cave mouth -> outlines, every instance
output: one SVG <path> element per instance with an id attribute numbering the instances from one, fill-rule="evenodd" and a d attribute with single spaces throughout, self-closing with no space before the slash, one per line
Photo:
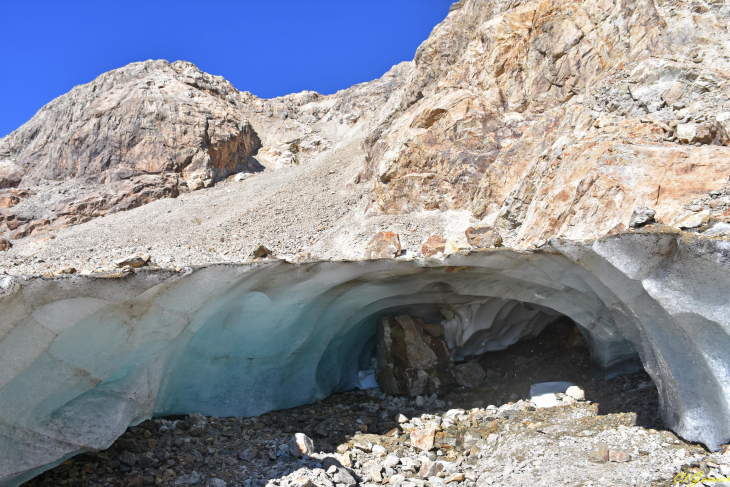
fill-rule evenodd
<path id="1" fill-rule="evenodd" d="M 487 394 L 497 402 L 509 400 L 510 396 L 529 398 L 530 384 L 545 382 L 584 382 L 589 379 L 603 379 L 644 370 L 633 347 L 621 346 L 618 354 L 605 349 L 604 343 L 564 314 L 549 307 L 507 298 L 454 296 L 444 292 L 439 302 L 419 303 L 388 307 L 363 320 L 360 325 L 363 332 L 354 334 L 353 338 L 364 344 L 357 360 L 357 376 L 351 388 L 365 389 L 379 387 L 387 394 L 408 396 L 442 394 L 456 387 L 473 388 L 482 383 L 502 388 L 509 386 L 510 394 Z M 521 369 L 534 372 L 517 374 L 507 369 Z M 510 383 L 510 378 L 519 376 L 524 383 Z M 612 354 L 618 355 L 607 361 Z"/>

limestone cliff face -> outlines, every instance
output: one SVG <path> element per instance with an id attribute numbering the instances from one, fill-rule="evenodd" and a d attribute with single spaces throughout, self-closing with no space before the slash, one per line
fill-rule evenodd
<path id="1" fill-rule="evenodd" d="M 41 180 L 75 179 L 99 183 L 113 183 L 144 175 L 158 175 L 162 185 L 166 174 L 178 174 L 191 190 L 211 185 L 214 181 L 243 168 L 261 144 L 252 127 L 236 108 L 241 101 L 241 94 L 222 78 L 203 73 L 193 65 L 185 62 L 148 61 L 133 64 L 105 73 L 90 83 L 79 86 L 43 107 L 30 121 L 0 141 L 0 158 L 12 161 L 26 172 L 19 184 L 30 185 Z"/>
<path id="2" fill-rule="evenodd" d="M 724 2 L 677 2 L 645 0 L 529 1 L 461 0 L 419 49 L 400 97 L 404 101 L 390 113 L 386 124 L 377 127 L 365 142 L 369 151 L 368 174 L 374 183 L 378 212 L 393 214 L 434 209 L 465 209 L 498 228 L 510 245 L 539 245 L 549 237 L 593 238 L 627 222 L 634 207 L 640 205 L 656 207 L 657 218 L 668 223 L 684 215 L 692 201 L 724 186 L 730 174 L 730 153 L 727 132 L 730 115 L 730 68 L 727 23 L 729 8 Z"/>

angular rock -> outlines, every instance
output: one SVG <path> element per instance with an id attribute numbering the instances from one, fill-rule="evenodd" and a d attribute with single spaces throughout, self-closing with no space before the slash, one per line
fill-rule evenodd
<path id="1" fill-rule="evenodd" d="M 633 211 L 629 224 L 629 228 L 638 228 L 650 223 L 654 221 L 654 218 L 657 212 L 651 208 L 644 206 L 637 206 Z"/>
<path id="2" fill-rule="evenodd" d="M 346 487 L 353 487 L 358 483 L 349 471 L 345 468 L 338 468 L 336 472 L 333 477 L 334 484 L 342 485 Z"/>
<path id="3" fill-rule="evenodd" d="M 246 443 L 237 454 L 237 457 L 241 460 L 249 462 L 255 459 L 258 454 L 258 450 L 254 446 L 249 443 Z"/>
<path id="4" fill-rule="evenodd" d="M 248 252 L 248 257 L 253 259 L 266 258 L 270 258 L 274 257 L 274 253 L 266 247 L 262 245 L 260 245 Z"/>
<path id="5" fill-rule="evenodd" d="M 423 244 L 421 250 L 421 254 L 426 257 L 431 257 L 439 253 L 444 253 L 446 245 L 447 240 L 439 235 L 431 235 Z"/>
<path id="6" fill-rule="evenodd" d="M 411 447 L 424 451 L 428 451 L 434 448 L 435 436 L 437 429 L 432 427 L 421 429 L 417 429 L 410 432 Z"/>
<path id="7" fill-rule="evenodd" d="M 0 251 L 5 251 L 9 250 L 12 246 L 12 245 L 10 241 L 4 238 L 0 238 Z"/>
<path id="8" fill-rule="evenodd" d="M 630 455 L 624 452 L 615 450 L 610 450 L 609 453 L 609 460 L 612 462 L 628 462 L 630 459 Z"/>
<path id="9" fill-rule="evenodd" d="M 443 463 L 436 461 L 434 462 L 430 461 L 424 463 L 418 473 L 419 477 L 426 478 L 431 477 L 436 475 L 440 472 L 444 470 Z"/>
<path id="10" fill-rule="evenodd" d="M 115 266 L 121 268 L 127 266 L 134 268 L 138 268 L 143 266 L 149 262 L 151 257 L 149 254 L 139 254 L 135 255 L 129 256 L 115 262 Z"/>
<path id="11" fill-rule="evenodd" d="M 188 418 L 182 425 L 188 432 L 192 436 L 198 437 L 202 435 L 208 431 L 208 423 L 205 417 L 198 413 L 192 413 Z"/>
<path id="12" fill-rule="evenodd" d="M 401 252 L 401 247 L 399 235 L 392 232 L 377 232 L 367 245 L 365 249 L 365 259 L 380 259 L 397 257 Z"/>
<path id="13" fill-rule="evenodd" d="M 444 339 L 430 335 L 423 325 L 423 320 L 404 315 L 396 317 L 391 316 L 380 319 L 378 323 L 377 336 L 378 343 L 376 355 L 377 360 L 376 377 L 378 384 L 383 391 L 390 394 L 417 396 L 443 393 L 448 391 L 454 383 L 453 370 L 453 362 Z"/>
<path id="14" fill-rule="evenodd" d="M 17 187 L 25 174 L 25 172 L 21 166 L 10 160 L 0 160 L 0 189 L 11 188 Z"/>
<path id="15" fill-rule="evenodd" d="M 308 456 L 314 453 L 314 448 L 313 441 L 309 437 L 302 433 L 296 433 L 291 439 L 289 443 L 289 447 L 292 454 L 296 457 Z"/>
<path id="16" fill-rule="evenodd" d="M 482 226 L 469 227 L 465 232 L 468 243 L 472 246 L 478 248 L 490 248 L 502 246 L 502 238 L 495 228 L 484 225 Z"/>
<path id="17" fill-rule="evenodd" d="M 585 400 L 585 394 L 584 390 L 577 386 L 569 386 L 565 393 L 566 395 L 571 397 L 576 400 L 580 401 Z"/>
<path id="18" fill-rule="evenodd" d="M 471 388 L 476 388 L 484 381 L 487 375 L 486 373 L 479 363 L 475 361 L 465 363 L 454 366 L 454 374 L 456 382 L 462 387 Z"/>

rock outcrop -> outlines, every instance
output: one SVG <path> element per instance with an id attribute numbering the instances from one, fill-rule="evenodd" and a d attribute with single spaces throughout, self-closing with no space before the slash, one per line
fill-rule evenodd
<path id="1" fill-rule="evenodd" d="M 260 145 L 256 132 L 236 107 L 246 97 L 222 78 L 203 73 L 192 64 L 185 62 L 148 61 L 133 64 L 105 73 L 90 83 L 78 86 L 45 106 L 27 123 L 0 141 L 0 157 L 11 160 L 25 172 L 20 182 L 27 186 L 35 181 L 75 179 L 99 183 L 113 183 L 144 175 L 180 174 L 190 190 L 208 186 L 230 174 L 242 170 Z"/>
<path id="2" fill-rule="evenodd" d="M 258 136 L 251 125 L 242 115 L 240 107 L 251 95 L 240 92 L 221 77 L 207 75 L 188 62 L 147 61 L 133 64 L 106 73 L 47 104 L 28 122 L 0 141 L 0 188 L 29 187 L 49 181 L 80 181 L 93 187 L 45 207 L 45 215 L 34 212 L 20 230 L 11 228 L 13 238 L 22 238 L 48 228 L 61 228 L 99 216 L 130 209 L 161 198 L 178 196 L 182 192 L 208 187 L 232 173 L 259 167 L 251 158 L 261 146 Z"/>
<path id="3" fill-rule="evenodd" d="M 378 321 L 377 340 L 378 340 L 376 378 L 381 389 L 389 394 L 415 396 L 447 393 L 455 382 L 452 359 L 444 339 L 444 329 L 439 325 L 425 325 L 422 319 L 402 315 L 382 318 Z"/>
<path id="4" fill-rule="evenodd" d="M 368 172 L 373 181 L 379 213 L 408 213 L 434 209 L 467 209 L 477 218 L 492 223 L 510 246 L 540 245 L 550 237 L 595 238 L 628 221 L 635 206 L 654 207 L 659 221 L 672 222 L 689 202 L 725 185 L 730 174 L 730 150 L 726 127 L 730 114 L 730 58 L 726 43 L 729 7 L 721 2 L 700 7 L 667 1 L 635 0 L 624 2 L 589 0 L 506 2 L 494 0 L 463 0 L 454 5 L 448 17 L 419 48 L 401 96 L 404 101 L 391 112 L 388 125 L 379 127 L 370 137 Z"/>

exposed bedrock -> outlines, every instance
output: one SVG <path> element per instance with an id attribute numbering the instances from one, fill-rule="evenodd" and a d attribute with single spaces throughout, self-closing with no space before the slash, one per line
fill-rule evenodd
<path id="1" fill-rule="evenodd" d="M 618 235 L 592 242 L 553 241 L 538 252 L 519 252 L 503 249 L 449 256 L 445 261 L 386 259 L 372 261 L 292 263 L 280 261 L 242 265 L 217 265 L 179 273 L 168 271 L 139 271 L 119 280 L 77 276 L 34 278 L 0 277 L 0 486 L 14 486 L 78 452 L 106 448 L 129 426 L 152 416 L 198 412 L 216 416 L 247 415 L 304 404 L 354 386 L 359 371 L 368 367 L 379 317 L 408 314 L 431 319 L 445 309 L 456 310 L 446 327 L 452 331 L 450 347 L 466 354 L 492 349 L 537 329 L 558 313 L 572 318 L 589 341 L 595 366 L 611 371 L 636 362 L 637 355 L 658 386 L 664 423 L 689 440 L 697 440 L 714 449 L 730 438 L 730 356 L 730 241 L 679 234 L 649 232 Z"/>

